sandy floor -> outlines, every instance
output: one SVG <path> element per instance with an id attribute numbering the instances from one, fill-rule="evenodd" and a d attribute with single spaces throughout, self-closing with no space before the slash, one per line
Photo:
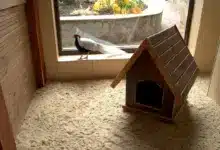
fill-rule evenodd
<path id="1" fill-rule="evenodd" d="M 125 86 L 123 82 L 114 90 L 109 87 L 111 80 L 89 81 L 80 81 L 69 83 L 52 83 L 37 92 L 31 104 L 26 116 L 25 120 L 17 137 L 17 144 L 18 150 L 24 150 L 28 149 L 39 150 L 58 150 L 62 149 L 69 150 L 82 150 L 86 149 L 90 150 L 109 149 L 116 150 L 120 149 L 129 150 L 144 150 L 148 149 L 175 150 L 184 149 L 188 150 L 193 149 L 215 150 L 220 149 L 220 106 L 217 106 L 214 101 L 206 97 L 209 79 L 206 77 L 199 76 L 190 93 L 188 99 L 188 104 L 181 112 L 178 117 L 175 124 L 165 124 L 146 114 L 129 114 L 122 111 L 121 104 L 124 104 Z"/>

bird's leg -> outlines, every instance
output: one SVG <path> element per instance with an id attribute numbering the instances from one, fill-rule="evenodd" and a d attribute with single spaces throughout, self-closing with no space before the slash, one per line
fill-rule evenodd
<path id="1" fill-rule="evenodd" d="M 80 57 L 80 60 L 87 59 L 88 59 L 89 51 L 85 57 L 82 56 L 84 56 L 83 53 Z"/>
<path id="2" fill-rule="evenodd" d="M 82 60 L 83 58 L 83 56 L 82 53 L 79 59 Z"/>
<path id="3" fill-rule="evenodd" d="M 90 52 L 87 52 L 87 54 L 85 58 L 83 58 L 88 60 L 88 56 Z"/>

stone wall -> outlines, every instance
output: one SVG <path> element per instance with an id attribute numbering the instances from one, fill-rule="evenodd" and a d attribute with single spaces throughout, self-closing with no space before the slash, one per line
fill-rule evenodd
<path id="1" fill-rule="evenodd" d="M 115 44 L 130 44 L 139 42 L 148 36 L 158 32 L 161 30 L 162 12 L 161 13 L 152 15 L 148 15 L 140 17 L 122 18 L 118 19 L 116 16 L 115 19 L 109 19 L 105 18 L 96 20 L 98 16 L 95 16 L 96 19 L 83 19 L 78 20 L 76 19 L 65 21 L 66 20 L 61 20 L 61 26 L 62 46 L 65 47 L 70 47 L 74 46 L 74 43 L 73 34 L 76 33 L 76 27 L 77 27 L 81 30 L 86 33 L 88 33 L 97 38 L 108 41 Z"/>
<path id="2" fill-rule="evenodd" d="M 33 68 L 32 64 L 32 60 L 30 46 L 27 23 L 25 13 L 24 4 L 1 10 L 0 11 L 0 86 L 2 86 L 2 90 L 5 101 L 8 111 L 13 130 L 15 136 L 17 132 L 24 117 L 30 101 L 32 97 L 35 90 L 35 81 Z"/>

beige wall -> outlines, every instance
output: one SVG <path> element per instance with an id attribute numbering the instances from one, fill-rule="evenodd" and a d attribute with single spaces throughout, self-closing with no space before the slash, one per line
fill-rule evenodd
<path id="1" fill-rule="evenodd" d="M 211 0 L 213 1 L 208 0 L 204 0 L 204 3 L 200 0 L 196 0 L 195 11 L 193 19 L 191 34 L 189 46 L 201 71 L 205 72 L 209 72 L 212 70 L 213 66 L 214 59 L 216 54 L 218 37 L 220 36 L 220 27 L 219 29 L 220 23 L 220 11 L 219 7 L 220 5 L 220 1 L 218 0 Z"/>
<path id="2" fill-rule="evenodd" d="M 0 11 L 0 86 L 2 86 L 3 94 L 9 114 L 13 129 L 14 133 L 16 134 L 18 130 L 22 120 L 23 119 L 31 99 L 35 90 L 35 82 L 32 63 L 31 58 L 30 44 L 28 34 L 28 30 L 24 8 L 24 4 L 14 7 L 5 9 Z"/>
<path id="3" fill-rule="evenodd" d="M 196 47 L 198 35 L 199 33 L 200 25 L 201 17 L 203 9 L 203 0 L 195 0 L 195 4 L 193 16 L 191 27 L 190 38 L 189 43 L 188 45 L 190 50 L 193 56 L 195 53 Z"/>
<path id="4" fill-rule="evenodd" d="M 215 61 L 213 70 L 211 79 L 210 84 L 209 90 L 208 92 L 208 96 L 209 96 L 214 100 L 220 105 L 220 91 L 219 93 L 220 89 L 220 38 L 219 36 L 218 50 Z"/>

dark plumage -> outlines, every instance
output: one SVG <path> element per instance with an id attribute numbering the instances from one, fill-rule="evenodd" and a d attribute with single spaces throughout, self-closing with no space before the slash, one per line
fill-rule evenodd
<path id="1" fill-rule="evenodd" d="M 87 49 L 81 44 L 80 39 L 81 38 L 80 35 L 75 35 L 77 34 L 74 35 L 75 41 L 75 45 L 77 49 L 80 53 L 87 53 L 91 51 L 92 50 Z"/>

